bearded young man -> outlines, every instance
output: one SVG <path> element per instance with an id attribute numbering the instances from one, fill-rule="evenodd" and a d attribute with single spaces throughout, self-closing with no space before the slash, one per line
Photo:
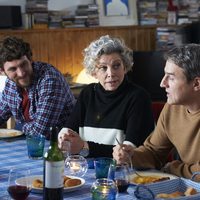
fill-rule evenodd
<path id="1" fill-rule="evenodd" d="M 0 70 L 1 74 L 5 74 L 7 78 L 0 102 L 0 124 L 6 122 L 12 115 L 18 125 L 25 134 L 40 134 L 48 136 L 50 126 L 56 126 L 63 127 L 67 121 L 70 114 L 75 103 L 75 99 L 70 90 L 69 86 L 60 72 L 56 68 L 49 64 L 41 62 L 34 62 L 32 59 L 32 52 L 29 44 L 18 38 L 14 37 L 6 37 L 0 44 Z"/>

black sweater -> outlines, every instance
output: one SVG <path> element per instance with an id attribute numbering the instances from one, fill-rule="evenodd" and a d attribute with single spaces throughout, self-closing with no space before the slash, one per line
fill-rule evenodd
<path id="1" fill-rule="evenodd" d="M 101 156 L 112 157 L 112 149 L 116 142 L 115 138 L 117 137 L 121 142 L 126 141 L 130 142 L 136 146 L 141 145 L 146 138 L 154 129 L 154 121 L 151 106 L 151 101 L 149 96 L 145 90 L 129 82 L 125 79 L 116 91 L 105 91 L 103 87 L 98 83 L 92 83 L 82 90 L 72 113 L 67 127 L 70 128 L 79 133 L 82 139 L 89 142 L 89 146 L 90 152 L 89 157 L 99 157 Z"/>

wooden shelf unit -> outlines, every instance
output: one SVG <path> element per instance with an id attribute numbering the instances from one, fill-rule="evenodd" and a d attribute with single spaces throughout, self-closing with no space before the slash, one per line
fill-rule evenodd
<path id="1" fill-rule="evenodd" d="M 40 61 L 47 62 L 53 65 L 57 68 L 64 74 L 69 73 L 73 76 L 76 77 L 81 70 L 83 69 L 82 64 L 83 58 L 82 54 L 82 50 L 92 41 L 103 35 L 109 35 L 113 36 L 122 37 L 130 48 L 134 50 L 146 51 L 155 50 L 156 42 L 156 26 L 115 26 L 113 27 L 102 27 L 80 28 L 53 29 L 23 30 L 0 30 L 0 40 L 5 36 L 11 35 L 19 37 L 30 43 L 33 51 L 33 59 L 36 61 Z"/>

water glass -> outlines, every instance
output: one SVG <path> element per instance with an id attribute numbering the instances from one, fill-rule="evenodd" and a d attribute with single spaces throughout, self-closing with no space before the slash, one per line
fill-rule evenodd
<path id="1" fill-rule="evenodd" d="M 96 158 L 94 162 L 95 170 L 96 179 L 103 178 L 107 178 L 108 174 L 108 169 L 109 171 L 110 164 L 114 164 L 116 161 L 114 159 L 106 157 L 99 157 L 101 158 Z"/>
<path id="2" fill-rule="evenodd" d="M 41 159 L 43 158 L 43 157 L 45 141 L 45 136 L 44 136 L 40 134 L 41 135 L 27 135 L 26 138 L 28 154 L 28 157 L 31 159 L 36 159 L 34 160 Z"/>
<path id="3" fill-rule="evenodd" d="M 115 200 L 118 192 L 118 190 L 113 180 L 108 179 L 104 178 L 100 179 L 96 179 L 96 180 L 93 184 L 91 188 L 92 198 L 92 200 Z"/>
<path id="4" fill-rule="evenodd" d="M 66 141 L 62 141 L 62 146 L 63 146 L 61 150 L 64 156 L 64 160 L 65 159 L 69 156 L 71 155 L 71 145 L 70 141 L 64 140 Z"/>

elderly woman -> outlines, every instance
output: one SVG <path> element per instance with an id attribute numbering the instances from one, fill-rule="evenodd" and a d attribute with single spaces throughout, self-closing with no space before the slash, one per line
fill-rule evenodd
<path id="1" fill-rule="evenodd" d="M 141 88 L 128 81 L 125 74 L 132 68 L 132 50 L 127 47 L 121 39 L 109 37 L 107 34 L 92 42 L 84 51 L 84 64 L 87 73 L 96 78 L 100 82 L 96 83 L 92 83 L 82 90 L 69 120 L 67 128 L 63 128 L 60 132 L 58 138 L 60 147 L 65 148 L 62 144 L 63 140 L 67 140 L 71 142 L 71 153 L 91 157 L 96 157 L 103 156 L 112 157 L 113 146 L 117 144 L 116 139 L 123 143 L 131 145 L 135 147 L 142 144 L 145 139 L 154 129 L 154 121 L 151 109 L 151 101 L 149 95 Z"/>

